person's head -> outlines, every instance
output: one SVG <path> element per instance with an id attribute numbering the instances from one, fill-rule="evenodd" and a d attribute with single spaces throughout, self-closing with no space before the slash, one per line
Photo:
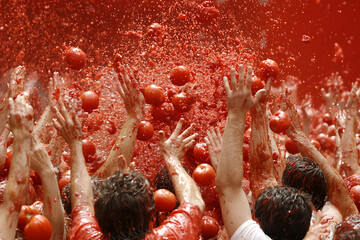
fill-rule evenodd
<path id="1" fill-rule="evenodd" d="M 153 193 L 147 180 L 141 173 L 134 171 L 124 171 L 116 173 L 112 176 L 104 180 L 99 190 L 97 199 L 94 206 L 95 210 L 95 215 L 101 229 L 105 235 L 110 236 L 110 239 L 142 239 L 148 231 L 149 225 L 152 219 L 154 208 Z"/>
<path id="2" fill-rule="evenodd" d="M 285 186 L 276 186 L 265 189 L 259 196 L 255 205 L 255 216 L 264 232 L 272 239 L 277 240 L 299 240 L 304 238 L 309 228 L 313 207 L 309 196 L 297 189 Z"/>
<path id="3" fill-rule="evenodd" d="M 319 210 L 324 206 L 326 199 L 327 195 L 326 182 L 325 176 L 319 165 L 310 159 L 305 157 L 289 156 L 288 158 L 286 167 L 283 173 L 282 181 L 283 185 L 284 185 L 299 189 L 302 191 L 311 195 L 312 201 L 316 209 Z"/>
<path id="4" fill-rule="evenodd" d="M 333 238 L 333 240 L 356 240 L 360 239 L 360 215 L 356 214 L 348 217 L 342 222 L 336 226 L 335 231 Z"/>
<path id="5" fill-rule="evenodd" d="M 154 188 L 157 189 L 165 189 L 175 194 L 175 190 L 171 179 L 167 168 L 165 165 L 155 176 L 154 181 Z"/>

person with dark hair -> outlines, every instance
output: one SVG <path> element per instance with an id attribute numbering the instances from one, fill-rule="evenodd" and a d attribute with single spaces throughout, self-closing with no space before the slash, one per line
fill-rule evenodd
<path id="1" fill-rule="evenodd" d="M 310 226 L 310 222 L 313 207 L 310 200 L 310 196 L 295 188 L 282 186 L 273 186 L 265 189 L 259 196 L 255 205 L 255 216 L 264 232 L 272 239 L 298 239 L 300 240 L 304 238 Z"/>
<path id="2" fill-rule="evenodd" d="M 283 185 L 289 186 L 300 190 L 311 195 L 311 200 L 317 210 L 321 210 L 325 203 L 327 194 L 325 176 L 323 172 L 317 163 L 310 159 L 305 157 L 297 156 L 291 156 L 287 157 L 287 163 L 285 169 L 283 173 L 282 181 Z"/>
<path id="3" fill-rule="evenodd" d="M 159 227 L 152 229 L 151 224 L 154 206 L 152 193 L 148 181 L 139 173 L 128 170 L 121 171 L 104 180 L 98 190 L 98 197 L 94 208 L 94 195 L 89 175 L 86 169 L 84 157 L 82 151 L 82 127 L 76 116 L 71 117 L 62 102 L 60 102 L 60 110 L 54 107 L 55 117 L 54 125 L 70 147 L 71 155 L 71 197 L 73 226 L 70 239 L 141 239 L 145 237 L 145 239 L 198 239 L 200 234 L 200 226 L 204 203 L 197 185 L 180 164 L 180 160 L 188 149 L 194 145 L 197 134 L 190 135 L 193 125 L 182 132 L 181 130 L 184 120 L 180 120 L 170 138 L 165 141 L 165 133 L 160 130 L 161 151 L 174 186 L 176 196 L 180 204 Z M 130 84 L 128 77 L 123 77 L 124 81 L 121 86 L 124 95 L 142 94 Z M 104 168 L 102 172 L 107 174 L 112 171 Z"/>
<path id="4" fill-rule="evenodd" d="M 356 240 L 360 239 L 360 215 L 356 214 L 348 217 L 346 219 L 336 226 L 335 231 L 333 238 L 333 240 Z"/>
<path id="5" fill-rule="evenodd" d="M 266 101 L 271 81 L 267 81 L 266 90 L 259 90 L 253 98 L 251 91 L 252 68 L 248 67 L 245 79 L 244 68 L 241 64 L 239 72 L 239 83 L 237 83 L 235 69 L 231 69 L 231 85 L 226 77 L 224 77 L 224 86 L 227 97 L 228 114 L 223 137 L 220 159 L 217 171 L 216 184 L 219 195 L 225 227 L 231 239 L 268 240 L 272 237 L 274 239 L 303 239 L 309 228 L 312 210 L 311 202 L 308 196 L 295 189 L 284 186 L 277 186 L 272 156 L 271 142 L 269 138 L 267 121 L 262 120 L 267 119 L 266 110 Z M 243 151 L 242 147 L 246 114 L 248 110 L 258 107 L 255 113 L 261 114 L 253 119 L 255 128 L 260 131 L 252 136 L 251 155 L 251 187 L 256 201 L 255 214 L 261 224 L 259 224 L 252 220 L 251 210 L 242 186 L 243 174 Z"/>

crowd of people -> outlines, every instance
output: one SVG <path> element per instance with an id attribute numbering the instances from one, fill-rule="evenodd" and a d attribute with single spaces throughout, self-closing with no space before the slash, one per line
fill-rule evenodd
<path id="1" fill-rule="evenodd" d="M 271 78 L 267 79 L 265 88 L 252 95 L 251 84 L 253 77 L 252 67 L 240 66 L 238 73 L 232 68 L 229 79 L 225 76 L 223 81 L 227 102 L 227 119 L 223 133 L 217 128 L 208 130 L 206 141 L 212 165 L 216 171 L 216 187 L 220 201 L 223 225 L 216 239 L 243 239 L 250 240 L 271 239 L 286 240 L 307 239 L 360 239 L 360 217 L 358 209 L 350 190 L 360 184 L 360 167 L 358 159 L 358 103 L 360 89 L 355 82 L 350 93 L 341 90 L 341 76 L 333 75 L 328 82 L 333 87 L 322 91 L 327 106 L 317 111 L 309 105 L 306 98 L 302 104 L 294 103 L 296 87 L 281 86 L 281 95 L 272 94 Z M 37 196 L 44 205 L 39 208 L 51 225 L 51 239 L 201 239 L 201 222 L 205 204 L 198 186 L 181 162 L 187 150 L 193 147 L 198 134 L 194 132 L 194 126 L 183 129 L 185 119 L 180 119 L 171 135 L 167 138 L 164 132 L 160 132 L 160 150 L 178 202 L 177 208 L 160 220 L 155 210 L 152 186 L 142 174 L 135 170 L 132 158 L 138 127 L 144 116 L 145 97 L 124 71 L 119 81 L 118 91 L 123 101 L 128 114 L 117 139 L 106 160 L 93 176 L 88 175 L 82 145 L 83 135 L 81 123 L 77 117 L 55 92 L 60 77 L 56 73 L 50 83 L 48 105 L 35 125 L 33 109 L 29 102 L 29 94 L 24 90 L 25 68 L 21 66 L 13 70 L 7 93 L 0 103 L 0 170 L 9 164 L 4 191 L 0 193 L 0 239 L 7 240 L 29 236 L 19 226 L 19 215 L 23 205 L 33 204 L 34 200 L 29 192 L 29 183 L 32 171 L 37 172 L 42 184 L 41 196 Z M 52 140 L 46 147 L 44 143 L 49 123 L 57 130 L 53 133 L 60 135 L 69 148 L 71 157 L 70 164 L 71 174 L 69 186 L 59 189 L 58 174 L 61 169 L 61 152 L 57 151 L 55 146 L 64 143 Z M 289 116 L 291 123 L 284 135 L 274 134 L 269 126 L 269 121 L 275 110 L 281 110 Z M 299 153 L 289 154 L 285 149 L 285 142 L 290 140 Z M 244 159 L 243 144 L 247 140 L 250 147 L 249 159 Z M 249 161 L 250 171 L 248 179 L 244 177 L 244 161 Z M 6 154 L 9 146 L 13 149 L 11 164 L 6 163 Z M 310 136 L 322 135 L 327 136 L 313 141 Z M 251 114 L 251 124 L 247 126 L 249 110 Z M 244 182 L 249 182 L 250 188 L 246 187 Z"/>

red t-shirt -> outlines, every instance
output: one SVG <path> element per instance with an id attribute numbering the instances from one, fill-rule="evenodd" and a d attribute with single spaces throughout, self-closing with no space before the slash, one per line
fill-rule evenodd
<path id="1" fill-rule="evenodd" d="M 199 239 L 202 214 L 198 206 L 185 202 L 176 209 L 172 211 L 171 215 L 158 227 L 152 230 L 152 232 L 146 235 L 145 240 L 155 240 L 166 239 L 170 240 L 174 239 L 181 240 L 197 240 Z M 87 239 L 104 240 L 106 239 L 104 235 L 101 231 L 97 222 L 94 212 L 87 206 L 78 205 L 72 211 L 72 216 L 73 222 L 71 236 L 70 240 L 83 240 Z"/>

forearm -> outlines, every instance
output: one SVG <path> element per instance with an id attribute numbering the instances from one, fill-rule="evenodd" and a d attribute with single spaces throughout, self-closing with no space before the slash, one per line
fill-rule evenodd
<path id="1" fill-rule="evenodd" d="M 139 125 L 141 120 L 129 116 L 125 122 L 119 134 L 116 142 L 112 148 L 104 164 L 98 169 L 94 175 L 102 178 L 106 178 L 112 175 L 116 172 L 120 170 L 121 167 L 119 163 L 118 158 L 122 154 L 126 160 L 128 167 L 131 162 L 134 146 Z"/>
<path id="2" fill-rule="evenodd" d="M 251 135 L 250 150 L 250 182 L 251 190 L 254 195 L 254 199 L 257 199 L 257 197 L 262 191 L 268 187 L 273 186 L 278 184 L 275 177 L 273 160 L 272 155 L 272 150 L 270 145 L 271 141 L 269 135 L 268 118 L 266 114 L 266 103 L 262 103 L 251 109 L 252 117 Z"/>
<path id="3" fill-rule="evenodd" d="M 44 167 L 42 171 L 39 171 L 39 174 L 42 181 L 43 190 L 44 194 L 44 208 L 43 215 L 48 218 L 53 228 L 52 233 L 51 239 L 56 240 L 64 239 L 65 236 L 64 231 L 65 222 L 64 219 L 64 209 L 61 201 L 60 194 L 56 177 L 53 167 L 49 159 L 48 164 Z"/>
<path id="4" fill-rule="evenodd" d="M 28 191 L 29 174 L 30 172 L 29 159 L 26 152 L 30 150 L 30 138 L 29 134 L 14 134 L 13 152 L 13 156 L 8 177 L 8 180 L 4 194 L 4 201 L 2 207 L 0 222 L 2 225 L 0 233 L 0 238 L 7 239 L 14 239 L 15 235 L 15 230 L 17 225 L 18 217 L 22 205 L 26 202 L 27 198 L 27 194 L 23 194 Z"/>
<path id="5" fill-rule="evenodd" d="M 73 209 L 78 205 L 82 205 L 93 206 L 93 192 L 91 183 L 89 175 L 86 168 L 85 161 L 82 150 L 82 141 L 77 141 L 70 146 L 71 156 L 71 199 Z"/>
<path id="6" fill-rule="evenodd" d="M 43 143 L 45 142 L 45 138 L 49 133 L 50 128 L 49 124 L 51 123 L 53 115 L 51 110 L 50 106 L 47 106 L 44 111 L 39 120 L 38 120 L 33 132 L 39 137 Z"/>
<path id="7" fill-rule="evenodd" d="M 226 123 L 224 131 L 220 161 L 217 169 L 216 184 L 217 188 L 221 190 L 226 187 L 241 188 L 242 184 L 243 174 L 243 151 L 242 147 L 245 125 L 245 119 L 246 111 L 237 115 L 229 113 Z"/>
<path id="8" fill-rule="evenodd" d="M 182 166 L 178 158 L 174 156 L 169 155 L 164 157 L 165 159 L 166 165 L 172 180 L 177 198 L 181 204 L 185 201 L 193 204 L 199 206 L 200 210 L 203 212 L 205 205 L 198 187 L 192 178 L 188 174 Z"/>
<path id="9" fill-rule="evenodd" d="M 61 162 L 61 156 L 63 151 L 63 147 L 65 144 L 65 143 L 64 139 L 60 136 L 59 135 L 57 131 L 56 130 L 53 134 L 53 135 L 49 144 L 49 148 L 51 153 L 50 159 L 51 157 L 51 161 L 53 164 L 53 166 L 59 166 Z"/>
<path id="10" fill-rule="evenodd" d="M 341 168 L 345 173 L 346 177 L 360 172 L 360 166 L 359 166 L 357 161 L 358 157 L 358 154 L 356 142 L 356 133 L 357 115 L 356 110 L 354 110 L 350 109 L 346 118 L 344 132 L 341 139 L 341 146 L 340 144 L 341 152 L 341 159 L 342 163 Z"/>
<path id="11" fill-rule="evenodd" d="M 6 161 L 7 149 L 7 142 L 8 130 L 6 129 L 1 133 L 0 138 L 0 170 L 3 167 Z"/>
<path id="12" fill-rule="evenodd" d="M 315 161 L 320 167 L 323 171 L 325 176 L 328 194 L 328 200 L 337 207 L 340 211 L 344 218 L 351 215 L 358 213 L 356 206 L 351 198 L 346 186 L 343 180 L 339 174 L 330 166 L 327 160 L 306 137 L 303 132 L 288 131 L 288 136 L 293 140 L 302 156 L 307 157 Z"/>

